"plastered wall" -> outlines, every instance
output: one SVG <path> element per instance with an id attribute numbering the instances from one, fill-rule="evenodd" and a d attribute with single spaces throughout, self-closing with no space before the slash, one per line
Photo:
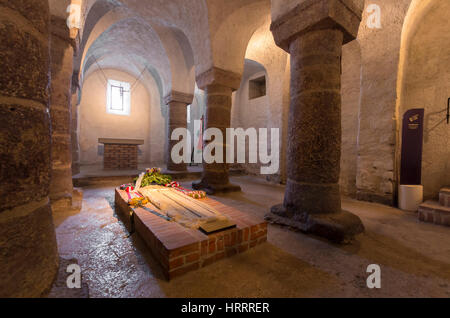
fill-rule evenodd
<path id="1" fill-rule="evenodd" d="M 79 110 L 81 164 L 97 164 L 102 162 L 103 158 L 101 149 L 102 145 L 98 144 L 98 138 L 144 139 L 145 144 L 139 147 L 139 163 L 156 162 L 163 162 L 163 156 L 165 129 L 165 121 L 162 115 L 158 91 L 154 82 L 144 86 L 141 81 L 136 84 L 131 93 L 131 112 L 128 117 L 106 113 L 106 81 L 101 71 L 97 70 L 89 74 L 84 83 L 82 98 Z M 107 78 L 134 84 L 137 78 L 126 73 L 112 69 L 102 70 Z"/>
<path id="2" fill-rule="evenodd" d="M 406 54 L 403 69 L 403 84 L 400 88 L 402 92 L 399 110 L 399 123 L 401 132 L 402 119 L 405 112 L 410 109 L 419 108 L 425 108 L 424 135 L 422 171 L 422 183 L 424 187 L 424 199 L 436 199 L 440 188 L 446 185 L 450 185 L 450 126 L 446 123 L 447 103 L 450 93 L 450 21 L 446 13 L 450 12 L 450 1 L 438 0 L 415 26 L 410 38 L 405 43 Z"/>

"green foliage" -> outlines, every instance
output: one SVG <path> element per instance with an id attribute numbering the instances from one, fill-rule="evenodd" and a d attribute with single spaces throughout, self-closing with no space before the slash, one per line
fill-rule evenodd
<path id="1" fill-rule="evenodd" d="M 172 182 L 172 177 L 169 175 L 164 175 L 159 172 L 155 171 L 153 172 L 147 172 L 144 176 L 141 183 L 141 187 L 145 187 L 151 185 L 164 185 L 168 184 Z M 134 179 L 134 184 L 136 184 L 138 177 Z"/>

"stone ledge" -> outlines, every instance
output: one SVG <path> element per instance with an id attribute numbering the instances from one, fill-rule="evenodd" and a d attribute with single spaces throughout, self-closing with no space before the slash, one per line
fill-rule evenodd
<path id="1" fill-rule="evenodd" d="M 144 140 L 136 139 L 126 139 L 106 138 L 99 138 L 98 141 L 98 143 L 104 144 L 108 144 L 127 145 L 142 145 L 145 143 Z"/>
<path id="2" fill-rule="evenodd" d="M 450 187 L 445 187 L 441 189 L 439 195 L 439 203 L 444 206 L 449 207 L 450 207 Z"/>
<path id="3" fill-rule="evenodd" d="M 116 210 L 130 232 L 136 231 L 141 236 L 160 265 L 166 278 L 170 280 L 191 271 L 204 267 L 224 258 L 236 255 L 267 241 L 267 222 L 245 214 L 240 211 L 209 198 L 201 200 L 226 216 L 238 226 L 235 228 L 205 236 L 201 231 L 186 228 L 177 223 L 167 221 L 142 209 L 137 208 L 134 214 L 127 203 L 127 193 L 116 188 L 115 193 Z"/>
<path id="4" fill-rule="evenodd" d="M 433 223 L 439 225 L 450 226 L 450 207 L 443 206 L 438 203 L 440 202 L 434 201 L 427 201 L 419 206 L 418 217 L 420 221 L 429 223 Z"/>

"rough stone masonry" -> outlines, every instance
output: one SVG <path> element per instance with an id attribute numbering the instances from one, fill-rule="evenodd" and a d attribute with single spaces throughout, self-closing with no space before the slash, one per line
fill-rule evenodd
<path id="1" fill-rule="evenodd" d="M 341 141 L 341 67 L 342 45 L 355 38 L 360 23 L 362 10 L 353 5 L 345 6 L 341 1 L 306 1 L 299 4 L 297 9 L 288 13 L 272 23 L 272 31 L 277 44 L 291 54 L 291 100 L 288 130 L 287 181 L 284 203 L 273 207 L 267 218 L 273 222 L 296 227 L 303 231 L 319 235 L 337 242 L 348 242 L 353 236 L 364 231 L 364 226 L 358 217 L 341 209 L 341 198 L 339 181 L 340 173 Z"/>

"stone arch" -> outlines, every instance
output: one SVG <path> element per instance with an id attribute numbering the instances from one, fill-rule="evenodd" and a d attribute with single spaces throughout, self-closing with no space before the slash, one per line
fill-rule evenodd
<path id="1" fill-rule="evenodd" d="M 446 122 L 446 113 L 447 101 L 450 96 L 450 71 L 445 66 L 450 65 L 450 36 L 448 32 L 450 25 L 447 14 L 450 9 L 450 3 L 444 0 L 416 1 L 411 4 L 403 29 L 398 81 L 397 86 L 399 96 L 397 102 L 398 124 L 396 160 L 399 168 L 401 157 L 401 136 L 403 115 L 408 109 L 425 108 L 424 136 L 422 170 L 422 183 L 424 187 L 424 199 L 430 199 L 435 198 L 442 187 L 450 183 L 450 130 Z"/>
<path id="2" fill-rule="evenodd" d="M 146 27 L 146 31 L 155 35 L 159 38 L 153 40 L 152 44 L 157 43 L 157 45 L 152 45 L 152 51 L 156 46 L 156 50 L 163 51 L 169 62 L 158 62 L 154 64 L 159 65 L 163 63 L 164 67 L 160 67 L 160 72 L 167 70 L 167 76 L 161 75 L 161 77 L 165 79 L 163 96 L 168 94 L 173 90 L 186 94 L 193 94 L 195 83 L 195 58 L 191 44 L 185 33 L 180 28 L 164 24 L 158 19 L 150 18 L 141 14 L 136 12 L 124 5 L 117 5 L 113 7 L 109 5 L 110 10 L 105 13 L 106 9 L 103 5 L 101 13 L 89 13 L 88 19 L 92 16 L 98 19 L 95 25 L 89 29 L 89 31 L 84 33 L 81 47 L 83 51 L 78 58 L 81 69 L 89 49 L 98 38 L 104 33 L 118 24 L 124 26 L 124 21 L 131 19 L 139 20 Z M 86 25 L 93 24 L 93 21 L 87 21 Z M 90 11 L 96 9 L 97 2 Z"/>
<path id="3" fill-rule="evenodd" d="M 79 53 L 75 56 L 74 63 L 74 71 L 77 75 L 80 72 L 85 49 L 88 42 L 91 37 L 91 34 L 99 21 L 102 17 L 115 8 L 119 6 L 118 2 L 114 0 L 84 0 L 82 4 L 83 9 L 82 10 L 84 16 L 82 20 L 82 34 L 80 34 Z"/>
<path id="4" fill-rule="evenodd" d="M 232 126 L 237 127 L 257 127 L 257 123 L 262 124 L 264 123 L 263 127 L 267 127 L 267 122 L 270 115 L 270 107 L 267 94 L 263 97 L 257 98 L 250 100 L 249 95 L 251 88 L 251 81 L 264 76 L 266 81 L 266 89 L 268 82 L 268 73 L 265 67 L 260 63 L 251 59 L 245 59 L 244 64 L 244 70 L 241 83 L 241 87 L 236 92 L 234 98 L 235 100 L 233 110 L 233 119 Z"/>
<path id="5" fill-rule="evenodd" d="M 176 40 L 180 48 L 183 52 L 184 58 L 188 61 L 193 58 L 197 74 L 207 70 L 212 66 L 212 56 L 209 32 L 208 15 L 208 6 L 206 0 L 192 0 L 188 1 L 182 0 L 173 0 L 169 1 L 163 0 L 152 0 L 150 5 L 141 1 L 129 0 L 121 0 L 121 3 L 137 15 L 141 17 L 158 32 L 162 30 L 161 39 L 164 44 L 170 46 L 170 42 Z M 173 37 L 167 43 L 165 37 L 169 34 Z"/>
<path id="6" fill-rule="evenodd" d="M 248 121 L 246 119 L 246 115 L 242 114 L 241 110 L 246 108 L 241 105 L 243 99 L 248 104 L 248 88 L 249 80 L 253 74 L 265 74 L 266 78 L 266 97 L 261 99 L 257 99 L 253 102 L 264 102 L 264 109 L 258 109 L 258 126 L 270 128 L 278 128 L 280 139 L 280 169 L 279 173 L 270 177 L 274 182 L 283 182 L 285 172 L 284 157 L 286 147 L 287 121 L 287 115 L 289 108 L 289 92 L 290 72 L 289 55 L 275 44 L 270 28 L 271 20 L 268 14 L 266 19 L 253 33 L 249 40 L 246 48 L 243 77 L 240 88 L 236 93 L 234 105 L 232 110 L 233 114 L 232 127 L 242 126 L 242 123 L 255 122 L 255 116 Z"/>
<path id="7" fill-rule="evenodd" d="M 151 12 L 154 14 L 146 14 L 148 6 L 139 6 L 135 3 L 127 1 L 113 1 L 106 7 L 101 5 L 98 14 L 90 12 L 100 5 L 96 3 L 90 6 L 88 18 L 92 16 L 94 21 L 98 19 L 94 26 L 84 34 L 83 49 L 79 63 L 81 83 L 84 75 L 92 65 L 106 63 L 109 67 L 114 68 L 114 64 L 121 65 L 134 64 L 135 66 L 126 68 L 127 72 L 136 73 L 134 67 L 139 64 L 146 69 L 145 73 L 154 77 L 150 80 L 157 83 L 159 95 L 160 111 L 164 121 L 168 126 L 168 116 L 167 97 L 174 96 L 193 96 L 195 87 L 195 55 L 186 31 L 174 23 L 177 19 L 171 15 L 173 10 L 167 10 L 173 7 L 163 4 L 151 7 L 156 10 L 162 8 L 168 12 Z M 114 63 L 113 58 L 119 60 Z M 121 32 L 122 36 L 115 35 Z"/>
<path id="8" fill-rule="evenodd" d="M 84 56 L 81 66 L 81 78 L 85 70 L 86 57 L 94 56 L 98 59 L 104 56 L 120 53 L 122 57 L 127 58 L 117 65 L 127 65 L 131 58 L 138 56 L 149 64 L 153 64 L 153 68 L 157 69 L 162 81 L 165 92 L 171 85 L 170 63 L 164 47 L 160 40 L 159 35 L 144 21 L 137 17 L 127 17 L 112 24 L 97 37 L 89 46 L 85 48 Z M 107 25 L 101 26 L 106 27 Z"/>
<path id="9" fill-rule="evenodd" d="M 130 68 L 121 68 L 114 64 L 108 64 L 108 61 L 102 61 L 102 71 L 93 65 L 85 75 L 83 99 L 79 107 L 80 125 L 80 164 L 99 164 L 102 160 L 102 155 L 98 152 L 104 146 L 98 145 L 98 138 L 102 137 L 140 139 L 144 139 L 144 144 L 139 147 L 141 154 L 139 158 L 142 162 L 148 162 L 150 157 L 156 158 L 155 153 L 162 153 L 164 147 L 158 146 L 163 137 L 159 135 L 159 131 L 163 131 L 164 119 L 159 105 L 161 97 L 154 78 L 147 70 L 141 75 L 141 64 L 137 64 L 134 72 L 130 72 Z M 106 82 L 103 73 L 109 79 L 129 82 L 132 86 L 131 99 L 131 111 L 128 116 L 111 116 L 105 112 L 106 100 Z M 112 69 L 107 65 L 113 65 Z"/>
<path id="10" fill-rule="evenodd" d="M 211 41 L 213 60 L 213 66 L 242 75 L 244 68 L 244 61 L 249 43 L 257 29 L 266 24 L 270 17 L 270 2 L 266 0 L 231 0 L 222 5 L 217 5 L 209 4 L 209 10 L 210 16 L 215 16 L 214 20 L 210 19 Z M 243 26 L 242 21 L 247 21 Z"/>

